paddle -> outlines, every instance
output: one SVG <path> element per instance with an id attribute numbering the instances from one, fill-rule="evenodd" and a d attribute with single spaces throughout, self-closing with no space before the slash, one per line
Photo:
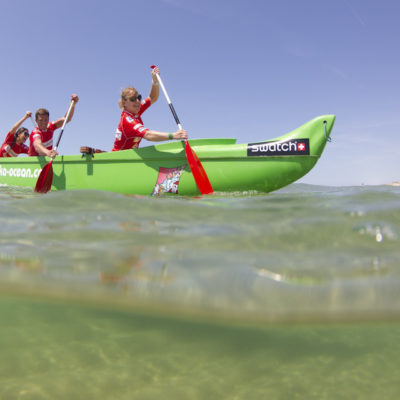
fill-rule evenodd
<path id="1" fill-rule="evenodd" d="M 185 140 L 185 152 L 187 160 L 196 183 L 201 194 L 209 194 L 213 193 L 213 190 L 206 173 L 199 159 L 196 154 L 190 146 L 188 140 Z M 172 103 L 168 95 L 164 85 L 159 74 L 156 74 L 157 79 L 161 87 L 165 97 L 179 129 L 182 129 L 182 126 L 176 113 Z M 157 66 L 153 65 L 152 64 L 151 68 L 153 69 Z"/>
<path id="2" fill-rule="evenodd" d="M 53 177 L 53 173 L 52 164 L 54 157 L 52 157 L 49 163 L 45 165 L 40 174 L 37 181 L 34 191 L 40 193 L 47 193 L 51 188 Z M 66 115 L 55 147 L 54 146 L 54 150 L 56 151 L 60 142 L 64 129 L 72 109 L 74 103 L 75 102 L 71 101 Z"/>

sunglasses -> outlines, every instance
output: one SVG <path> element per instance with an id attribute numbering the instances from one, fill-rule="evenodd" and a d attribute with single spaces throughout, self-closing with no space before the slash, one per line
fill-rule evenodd
<path id="1" fill-rule="evenodd" d="M 137 100 L 141 101 L 142 100 L 142 96 L 143 95 L 139 94 L 135 96 L 133 96 L 127 99 L 130 100 L 131 102 L 135 102 Z"/>

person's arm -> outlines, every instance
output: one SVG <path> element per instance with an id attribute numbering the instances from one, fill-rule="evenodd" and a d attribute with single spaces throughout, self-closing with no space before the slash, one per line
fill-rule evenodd
<path id="1" fill-rule="evenodd" d="M 65 122 L 69 123 L 72 119 L 74 112 L 75 106 L 79 99 L 79 97 L 75 94 L 74 93 L 71 97 L 71 101 L 73 101 L 73 104 L 68 120 Z M 57 129 L 61 127 L 63 124 L 66 116 L 60 118 L 54 122 L 55 125 Z"/>
<path id="2" fill-rule="evenodd" d="M 12 150 L 10 145 L 6 145 L 4 149 L 7 154 L 11 157 L 16 157 L 19 155 L 17 154 Z"/>
<path id="3" fill-rule="evenodd" d="M 107 152 L 99 149 L 98 149 L 87 146 L 81 146 L 80 149 L 80 153 L 85 154 L 94 155 L 92 154 L 99 153 Z"/>
<path id="4" fill-rule="evenodd" d="M 158 142 L 158 141 L 175 140 L 180 140 L 187 139 L 187 131 L 182 129 L 172 133 L 149 130 L 143 136 L 146 140 Z"/>
<path id="5" fill-rule="evenodd" d="M 33 114 L 31 113 L 33 112 L 27 111 L 24 117 L 23 117 L 18 121 L 15 124 L 11 129 L 10 131 L 11 135 L 14 135 L 17 130 L 22 124 L 26 119 L 31 118 L 29 117 Z"/>
<path id="6" fill-rule="evenodd" d="M 156 75 L 160 73 L 158 67 L 156 67 L 152 69 L 152 84 L 149 96 L 148 96 L 150 99 L 151 100 L 151 104 L 155 103 L 158 99 L 159 95 L 159 84 Z"/>
<path id="7" fill-rule="evenodd" d="M 42 143 L 41 139 L 38 138 L 34 140 L 33 145 L 37 153 L 41 156 L 56 157 L 54 156 L 58 155 L 57 151 L 53 150 L 54 149 L 51 150 L 47 149 Z"/>

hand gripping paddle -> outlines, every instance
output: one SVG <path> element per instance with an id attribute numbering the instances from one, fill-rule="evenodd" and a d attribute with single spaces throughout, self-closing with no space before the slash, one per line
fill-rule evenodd
<path id="1" fill-rule="evenodd" d="M 201 194 L 209 194 L 213 193 L 213 190 L 206 173 L 199 159 L 196 154 L 190 146 L 188 140 L 185 140 L 185 152 L 187 160 L 196 183 Z M 157 79 L 161 87 L 177 125 L 179 129 L 182 129 L 182 126 L 171 101 L 159 74 L 156 74 Z M 157 66 L 153 65 L 152 64 L 151 68 L 153 69 Z"/>
<path id="2" fill-rule="evenodd" d="M 38 178 L 34 191 L 38 193 L 47 193 L 51 188 L 53 177 L 53 173 L 52 164 L 54 157 L 52 157 L 49 163 L 44 166 Z M 64 120 L 61 131 L 56 144 L 53 150 L 57 150 L 59 144 L 67 121 L 71 112 L 74 102 L 71 100 L 70 105 Z"/>

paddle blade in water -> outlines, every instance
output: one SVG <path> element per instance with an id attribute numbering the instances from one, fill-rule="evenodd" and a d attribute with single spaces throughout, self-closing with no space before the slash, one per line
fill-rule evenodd
<path id="1" fill-rule="evenodd" d="M 40 174 L 37 181 L 34 191 L 38 193 L 47 193 L 51 188 L 53 177 L 52 160 L 47 164 L 45 165 Z"/>
<path id="2" fill-rule="evenodd" d="M 213 189 L 210 183 L 207 175 L 199 159 L 195 153 L 190 146 L 188 141 L 186 139 L 185 144 L 185 151 L 188 162 L 194 178 L 197 185 L 201 194 L 209 194 L 213 193 Z"/>

